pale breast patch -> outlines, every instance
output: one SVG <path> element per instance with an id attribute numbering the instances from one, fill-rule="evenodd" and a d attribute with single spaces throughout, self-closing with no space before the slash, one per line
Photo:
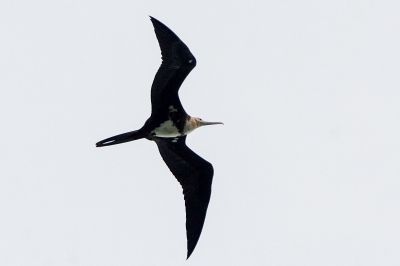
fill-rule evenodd
<path id="1" fill-rule="evenodd" d="M 153 132 L 154 132 L 155 136 L 160 137 L 165 137 L 169 138 L 181 136 L 181 134 L 171 120 L 164 121 L 166 122 L 161 123 L 159 127 L 155 128 Z"/>

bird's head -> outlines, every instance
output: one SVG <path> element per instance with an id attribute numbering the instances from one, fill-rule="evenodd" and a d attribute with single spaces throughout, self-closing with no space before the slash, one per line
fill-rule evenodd
<path id="1" fill-rule="evenodd" d="M 193 125 L 193 128 L 197 128 L 202 126 L 211 125 L 224 124 L 221 122 L 214 122 L 204 121 L 203 119 L 196 117 L 192 117 L 191 121 Z"/>

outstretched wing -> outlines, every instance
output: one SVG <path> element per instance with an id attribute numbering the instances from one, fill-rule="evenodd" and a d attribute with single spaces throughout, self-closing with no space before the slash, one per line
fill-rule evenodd
<path id="1" fill-rule="evenodd" d="M 199 156 L 185 145 L 186 135 L 177 139 L 169 138 L 155 138 L 160 153 L 163 159 L 182 187 L 185 201 L 186 213 L 187 248 L 187 259 L 191 255 L 199 239 L 202 230 L 211 193 L 211 189 L 213 174 L 213 168 L 211 164 Z"/>
<path id="2" fill-rule="evenodd" d="M 166 26 L 155 18 L 150 17 L 160 46 L 162 57 L 162 63 L 153 81 L 151 92 L 152 114 L 168 114 L 169 106 L 173 106 L 173 108 L 180 112 L 185 112 L 179 99 L 178 95 L 178 91 L 181 85 L 187 76 L 196 64 L 196 60 L 186 45 Z"/>

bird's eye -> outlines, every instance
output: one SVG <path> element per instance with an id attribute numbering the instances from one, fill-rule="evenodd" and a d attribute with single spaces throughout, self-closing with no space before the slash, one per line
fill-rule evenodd
<path id="1" fill-rule="evenodd" d="M 190 64 L 194 63 L 194 60 L 193 59 L 189 59 L 188 62 Z"/>

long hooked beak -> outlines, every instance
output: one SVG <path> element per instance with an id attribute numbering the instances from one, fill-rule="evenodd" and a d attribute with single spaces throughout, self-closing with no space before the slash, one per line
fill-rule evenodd
<path id="1" fill-rule="evenodd" d="M 200 126 L 210 125 L 214 125 L 221 124 L 223 125 L 223 122 L 210 122 L 201 120 L 200 122 Z"/>

